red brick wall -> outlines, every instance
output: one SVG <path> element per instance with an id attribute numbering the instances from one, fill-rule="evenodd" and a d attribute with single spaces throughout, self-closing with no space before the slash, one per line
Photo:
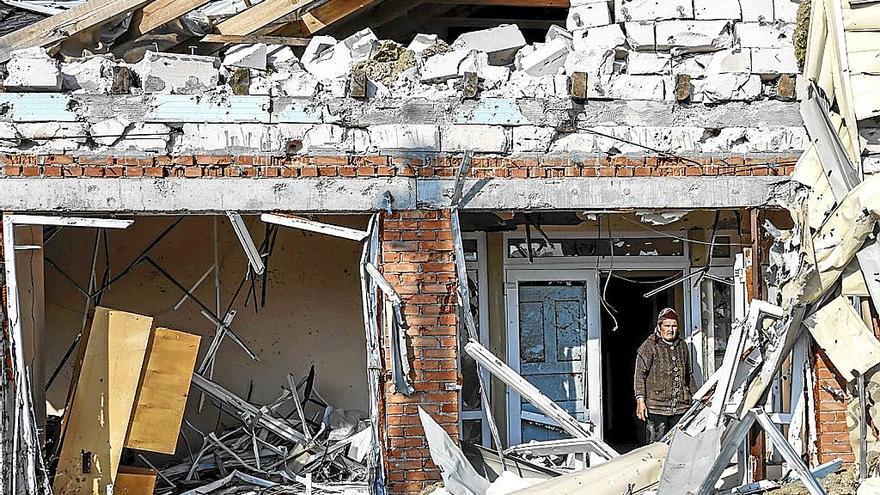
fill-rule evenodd
<path id="1" fill-rule="evenodd" d="M 439 471 L 431 461 L 418 413 L 418 406 L 424 408 L 454 439 L 458 437 L 459 379 L 457 361 L 455 290 L 456 277 L 449 215 L 448 211 L 393 212 L 385 217 L 382 226 L 382 272 L 402 297 L 408 326 L 414 395 L 408 396 L 394 392 L 389 371 L 384 374 L 384 423 L 387 470 L 387 486 L 390 493 L 417 493 L 430 483 L 440 480 Z M 390 370 L 387 342 L 383 342 L 383 369 Z"/>
<path id="2" fill-rule="evenodd" d="M 460 164 L 460 157 L 434 156 L 420 158 L 378 155 L 345 155 L 298 157 L 241 155 L 202 155 L 139 157 L 113 156 L 89 157 L 75 157 L 67 155 L 0 155 L 1 177 L 185 177 L 189 178 L 208 177 L 296 178 L 301 177 L 417 177 L 452 177 Z M 470 177 L 530 178 L 581 177 L 720 176 L 740 175 L 746 176 L 790 175 L 798 156 L 786 155 L 748 157 L 734 156 L 681 159 L 625 156 L 584 158 L 560 157 L 475 157 L 469 172 Z"/>

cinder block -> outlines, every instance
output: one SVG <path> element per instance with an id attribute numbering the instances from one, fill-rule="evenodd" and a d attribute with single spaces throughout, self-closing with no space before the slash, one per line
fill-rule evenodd
<path id="1" fill-rule="evenodd" d="M 421 124 L 417 125 L 406 125 L 384 124 L 372 126 L 367 129 L 372 146 L 380 151 L 385 150 L 409 150 L 440 151 L 440 135 L 438 126 Z"/>
<path id="2" fill-rule="evenodd" d="M 694 19 L 694 13 L 693 4 L 692 0 L 614 0 L 615 14 L 615 19 L 617 22 L 626 21 L 648 21 L 670 19 Z"/>
<path id="3" fill-rule="evenodd" d="M 219 81 L 219 72 L 220 60 L 215 57 L 179 54 L 163 53 L 148 51 L 141 62 L 135 64 L 133 68 L 140 78 L 144 92 L 149 93 L 200 94 L 217 86 Z"/>
<path id="4" fill-rule="evenodd" d="M 471 150 L 476 152 L 495 153 L 504 153 L 508 151 L 509 145 L 506 130 L 503 126 L 481 125 L 448 125 L 440 127 L 441 151 L 462 151 Z"/>
<path id="5" fill-rule="evenodd" d="M 105 57 L 95 56 L 83 60 L 61 64 L 62 79 L 62 89 L 69 91 L 90 94 L 110 94 L 114 78 L 114 63 Z"/>
<path id="6" fill-rule="evenodd" d="M 640 52 L 628 52 L 627 58 L 626 73 L 632 75 L 644 75 L 653 74 L 658 75 L 669 74 L 671 70 L 671 55 L 662 53 Z"/>
<path id="7" fill-rule="evenodd" d="M 727 21 L 681 21 L 673 20 L 658 22 L 655 27 L 657 49 L 685 49 L 689 51 L 701 51 L 718 50 L 731 46 L 732 40 Z"/>
<path id="8" fill-rule="evenodd" d="M 488 55 L 488 60 L 491 65 L 506 65 L 512 63 L 515 55 L 518 50 L 527 44 L 518 26 L 514 25 L 501 25 L 493 28 L 465 33 L 458 37 L 452 46 L 456 48 L 481 51 Z"/>
<path id="9" fill-rule="evenodd" d="M 787 46 L 793 46 L 794 25 L 790 24 L 768 24 L 753 22 L 744 22 L 736 24 L 734 29 L 735 35 L 741 47 L 748 48 L 783 48 Z"/>
<path id="10" fill-rule="evenodd" d="M 752 54 L 752 72 L 758 74 L 795 74 L 799 73 L 799 69 L 793 46 L 782 48 L 754 48 L 751 50 Z"/>
<path id="11" fill-rule="evenodd" d="M 569 10 L 566 22 L 566 28 L 571 31 L 607 25 L 613 22 L 608 2 L 604 0 L 593 0 L 595 1 L 582 2 L 578 5 L 572 5 Z"/>
<path id="12" fill-rule="evenodd" d="M 62 75 L 58 62 L 49 56 L 44 48 L 37 47 L 13 51 L 10 59 L 6 65 L 7 76 L 3 83 L 7 90 L 16 91 L 60 91 L 62 84 Z"/>
<path id="13" fill-rule="evenodd" d="M 570 46 L 564 39 L 558 38 L 550 42 L 545 44 L 522 58 L 520 62 L 523 71 L 532 76 L 555 75 L 563 65 L 566 57 L 570 51 Z"/>
<path id="14" fill-rule="evenodd" d="M 742 14 L 739 0 L 694 0 L 694 17 L 698 20 L 742 20 Z"/>

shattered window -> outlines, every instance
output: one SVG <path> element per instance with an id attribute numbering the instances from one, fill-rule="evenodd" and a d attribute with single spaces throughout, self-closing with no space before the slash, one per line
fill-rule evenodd
<path id="1" fill-rule="evenodd" d="M 706 335 L 714 337 L 705 340 L 704 357 L 708 373 L 720 368 L 731 332 L 733 320 L 733 287 L 725 283 L 713 280 L 704 280 L 701 285 L 701 317 L 702 327 Z"/>
<path id="2" fill-rule="evenodd" d="M 684 252 L 683 242 L 678 239 L 668 237 L 650 238 L 612 238 L 611 242 L 607 239 L 576 238 L 562 239 L 532 239 L 530 243 L 525 239 L 508 239 L 508 258 L 517 259 L 530 258 L 529 247 L 531 243 L 531 258 L 594 256 L 682 256 Z"/>
<path id="3" fill-rule="evenodd" d="M 466 262 L 478 262 L 478 247 L 476 239 L 464 239 L 463 242 L 464 257 Z"/>

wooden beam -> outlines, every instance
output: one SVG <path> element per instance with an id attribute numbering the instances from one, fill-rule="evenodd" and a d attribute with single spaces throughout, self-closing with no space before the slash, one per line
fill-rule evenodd
<path id="1" fill-rule="evenodd" d="M 82 4 L 6 35 L 0 38 L 0 62 L 6 62 L 15 50 L 37 46 L 47 46 L 63 40 L 82 31 L 105 23 L 117 16 L 139 8 L 152 0 L 90 0 Z"/>
<path id="2" fill-rule="evenodd" d="M 465 17 L 439 17 L 431 19 L 431 22 L 447 26 L 482 28 L 487 27 L 493 27 L 505 24 L 514 24 L 523 29 L 547 29 L 550 25 L 557 24 L 565 24 L 565 19 L 558 20 L 546 19 L 501 19 L 487 18 Z"/>
<path id="3" fill-rule="evenodd" d="M 134 39 L 151 31 L 209 2 L 211 0 L 154 0 L 133 15 L 130 27 L 127 35 L 128 39 Z"/>
<path id="4" fill-rule="evenodd" d="M 531 7 L 570 8 L 570 0 L 431 0 L 431 3 L 450 4 L 478 6 L 496 6 L 519 7 Z"/>
<path id="5" fill-rule="evenodd" d="M 307 46 L 310 40 L 306 38 L 275 36 L 243 35 L 228 35 L 210 34 L 202 37 L 202 42 L 209 43 L 251 44 L 260 43 L 290 46 Z"/>
<path id="6" fill-rule="evenodd" d="M 355 12 L 376 2 L 378 0 L 331 0 L 315 9 L 303 14 L 302 18 L 290 28 L 290 34 L 308 36 L 324 29 Z M 288 30 L 284 28 L 283 32 L 287 34 Z"/>
<path id="7" fill-rule="evenodd" d="M 222 22 L 216 26 L 216 30 L 219 34 L 228 35 L 247 35 L 252 34 L 259 29 L 289 14 L 311 8 L 315 8 L 319 5 L 324 6 L 328 0 L 265 0 Z"/>

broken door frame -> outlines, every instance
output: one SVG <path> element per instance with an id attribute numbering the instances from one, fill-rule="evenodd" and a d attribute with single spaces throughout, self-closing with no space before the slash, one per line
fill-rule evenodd
<path id="1" fill-rule="evenodd" d="M 598 296 L 598 272 L 593 269 L 578 269 L 572 268 L 559 270 L 531 269 L 505 269 L 505 292 L 507 312 L 507 343 L 508 365 L 519 374 L 521 369 L 519 354 L 519 282 L 538 281 L 584 281 L 587 292 L 585 355 L 587 364 L 585 368 L 586 380 L 586 396 L 589 419 L 595 426 L 594 433 L 599 439 L 603 439 L 602 393 L 600 384 L 602 371 L 599 312 L 600 308 Z M 508 445 L 516 445 L 522 443 L 522 412 L 520 395 L 514 391 L 507 389 L 507 405 Z"/>
<path id="2" fill-rule="evenodd" d="M 488 254 L 486 232 L 462 232 L 463 241 L 476 240 L 476 247 L 477 261 L 466 261 L 467 270 L 476 272 L 478 289 L 478 314 L 479 318 L 478 325 L 480 344 L 489 348 L 489 305 Z M 482 446 L 487 447 L 491 446 L 491 436 L 486 414 L 491 413 L 484 410 L 482 402 L 479 410 L 465 411 L 462 406 L 460 396 L 459 415 L 459 429 L 463 432 L 463 422 L 469 420 L 480 420 L 481 428 Z M 483 381 L 487 386 L 491 387 L 490 373 L 486 370 L 482 369 L 484 377 Z"/>

